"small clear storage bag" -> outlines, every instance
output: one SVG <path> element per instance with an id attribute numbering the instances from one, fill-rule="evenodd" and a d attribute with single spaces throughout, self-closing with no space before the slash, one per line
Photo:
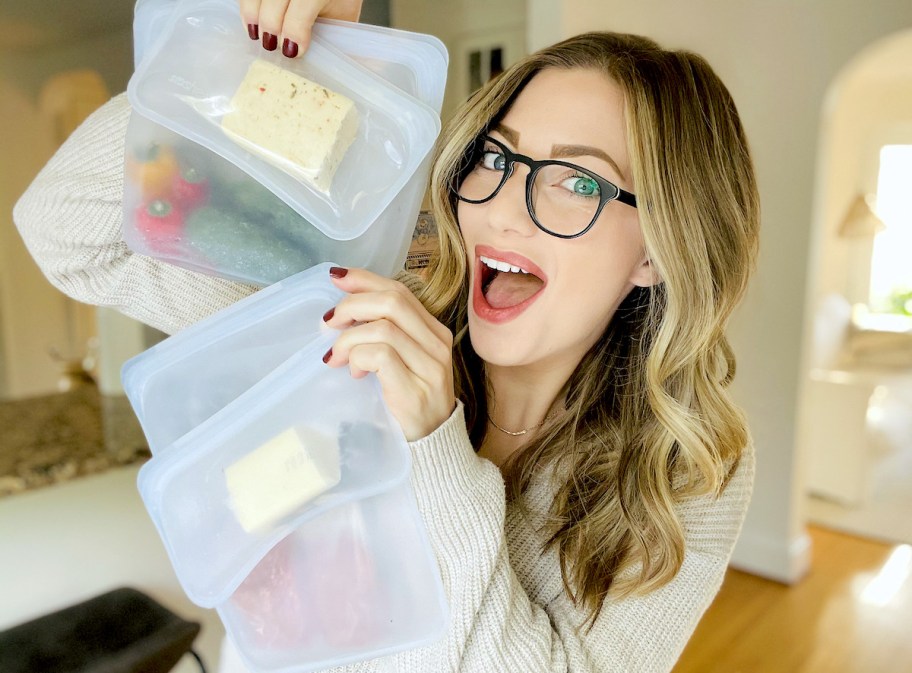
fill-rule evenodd
<path id="1" fill-rule="evenodd" d="M 328 269 L 333 265 L 328 261 L 261 290 L 190 326 L 126 362 L 120 371 L 124 389 L 141 424 L 154 456 L 206 421 L 259 382 L 292 356 L 317 340 L 338 333 L 325 325 L 321 317 L 346 295 L 329 281 Z"/>
<path id="2" fill-rule="evenodd" d="M 329 81 L 323 71 L 331 72 L 337 86 L 346 85 L 359 111 L 364 108 L 363 138 L 356 138 L 336 172 L 327 196 L 272 162 L 230 140 L 216 122 L 227 98 L 214 81 L 195 93 L 198 80 L 176 66 L 172 53 L 182 41 L 192 40 L 195 49 L 220 49 L 238 61 L 233 72 L 223 59 L 209 69 L 237 79 L 243 65 L 262 58 L 265 53 L 244 34 L 231 0 L 195 0 L 179 3 L 146 1 L 137 7 L 136 53 L 143 58 L 127 92 L 134 107 L 128 132 L 125 161 L 124 238 L 132 249 L 191 269 L 257 285 L 267 285 L 318 262 L 332 259 L 349 266 L 362 266 L 392 276 L 405 260 L 430 168 L 430 148 L 439 130 L 439 109 L 445 82 L 446 51 L 434 37 L 342 22 L 317 22 L 313 49 L 302 59 L 266 56 L 285 68 L 318 70 L 322 82 Z M 219 35 L 216 46 L 196 38 L 207 33 L 221 26 L 231 36 Z M 191 63 L 203 56 L 193 50 L 179 61 Z M 363 154 L 380 152 L 384 159 Z"/>

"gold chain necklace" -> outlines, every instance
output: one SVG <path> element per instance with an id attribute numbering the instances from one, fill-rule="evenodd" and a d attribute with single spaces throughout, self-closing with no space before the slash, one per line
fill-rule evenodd
<path id="1" fill-rule="evenodd" d="M 528 428 L 518 431 L 511 431 L 499 426 L 488 414 L 488 420 L 495 428 L 504 433 L 511 436 L 522 436 L 544 424 L 549 418 L 549 414 L 540 422 Z"/>

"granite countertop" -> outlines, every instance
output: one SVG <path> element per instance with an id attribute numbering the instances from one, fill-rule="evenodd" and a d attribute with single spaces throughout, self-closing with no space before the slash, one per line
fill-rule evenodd
<path id="1" fill-rule="evenodd" d="M 125 396 L 101 396 L 95 384 L 83 383 L 64 393 L 0 402 L 0 497 L 6 496 L 88 475 L 102 472 L 113 467 L 128 465 L 146 460 L 151 455 L 138 422 Z"/>

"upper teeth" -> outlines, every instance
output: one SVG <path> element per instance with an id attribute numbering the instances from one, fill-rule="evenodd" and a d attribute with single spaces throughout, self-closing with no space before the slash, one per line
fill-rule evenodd
<path id="1" fill-rule="evenodd" d="M 491 268 L 494 269 L 505 272 L 507 271 L 515 273 L 530 273 L 518 266 L 512 265 L 506 262 L 485 257 L 486 256 L 480 256 L 481 262 Z"/>

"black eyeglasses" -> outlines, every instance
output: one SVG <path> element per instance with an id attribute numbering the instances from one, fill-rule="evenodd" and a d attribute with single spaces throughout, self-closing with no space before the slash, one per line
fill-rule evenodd
<path id="1" fill-rule="evenodd" d="M 480 136 L 467 153 L 468 161 L 456 192 L 457 198 L 467 203 L 480 204 L 493 199 L 511 176 L 517 162 L 528 166 L 530 171 L 526 179 L 526 203 L 531 218 L 540 229 L 559 238 L 570 239 L 583 235 L 592 227 L 607 203 L 615 199 L 636 209 L 636 196 L 590 171 L 574 164 L 557 160 L 536 161 L 527 156 L 513 152 L 502 143 L 488 136 Z"/>

